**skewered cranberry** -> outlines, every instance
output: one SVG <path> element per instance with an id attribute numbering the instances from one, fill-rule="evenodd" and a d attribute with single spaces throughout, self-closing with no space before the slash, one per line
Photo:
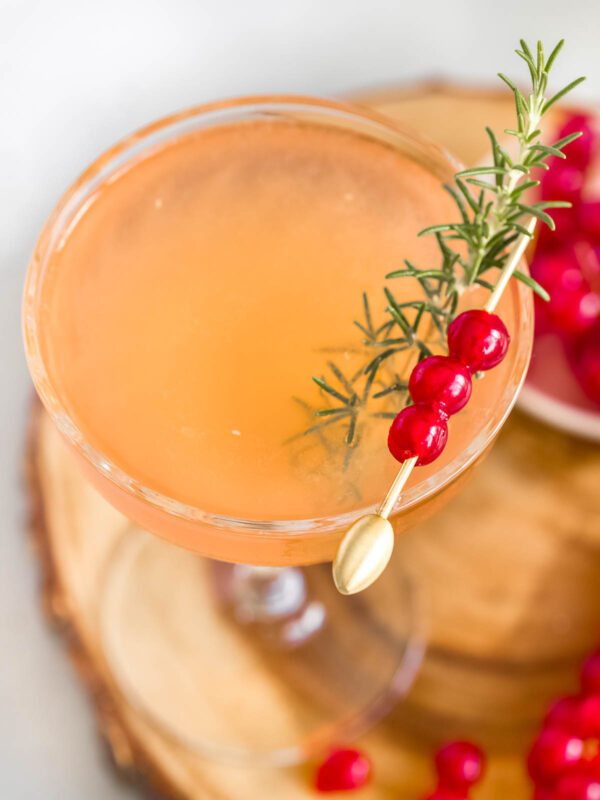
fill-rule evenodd
<path id="1" fill-rule="evenodd" d="M 448 328 L 448 344 L 450 354 L 458 359 L 472 372 L 491 369 L 499 364 L 506 354 L 510 341 L 510 336 L 501 318 L 482 309 L 475 309 L 464 312 L 455 318 Z"/>
<path id="2" fill-rule="evenodd" d="M 472 385 L 469 371 L 461 362 L 454 358 L 436 355 L 428 357 L 415 366 L 411 374 L 409 382 L 409 391 L 413 402 L 427 404 L 442 410 L 448 416 L 456 413 L 466 405 L 472 393 Z"/>
<path id="3" fill-rule="evenodd" d="M 443 450 L 447 441 L 448 432 L 446 422 L 435 408 L 421 403 L 404 408 L 396 417 L 390 428 L 388 439 L 388 447 L 391 453 L 398 461 L 403 462 L 413 457 L 418 456 L 417 465 L 424 465 L 433 461 Z"/>

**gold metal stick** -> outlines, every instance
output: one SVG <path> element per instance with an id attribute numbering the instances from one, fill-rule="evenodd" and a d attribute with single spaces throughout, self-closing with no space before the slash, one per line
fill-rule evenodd
<path id="1" fill-rule="evenodd" d="M 357 520 L 346 533 L 339 547 L 332 567 L 334 583 L 339 592 L 346 595 L 358 593 L 368 587 L 381 575 L 388 563 L 392 553 L 394 544 L 394 532 L 388 518 L 416 464 L 417 458 L 413 457 L 403 463 L 387 494 L 376 513 L 366 515 Z M 484 306 L 484 310 L 491 313 L 495 308 L 515 269 L 522 257 L 531 238 L 537 219 L 532 218 L 527 227 L 530 235 L 521 234 Z"/>
<path id="2" fill-rule="evenodd" d="M 376 580 L 386 567 L 392 554 L 394 543 L 394 532 L 388 517 L 403 489 L 417 461 L 415 456 L 403 463 L 387 494 L 376 513 L 363 516 L 353 524 L 344 537 L 338 549 L 333 565 L 333 579 L 338 591 L 345 595 L 355 594 L 366 588 Z"/>
<path id="3" fill-rule="evenodd" d="M 530 235 L 521 234 L 517 240 L 514 248 L 508 260 L 502 269 L 501 273 L 484 306 L 484 310 L 491 313 L 495 308 L 515 269 L 524 254 L 527 247 L 531 241 L 537 220 L 533 216 L 527 226 Z"/>
<path id="4" fill-rule="evenodd" d="M 415 457 L 404 461 L 386 496 L 382 502 L 377 512 L 379 516 L 387 519 L 393 508 L 413 469 L 416 464 L 417 458 Z"/>

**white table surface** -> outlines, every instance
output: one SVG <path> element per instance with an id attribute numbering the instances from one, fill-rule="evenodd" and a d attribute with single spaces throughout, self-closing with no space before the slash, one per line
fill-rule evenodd
<path id="1" fill-rule="evenodd" d="M 0 0 L 0 374 L 2 378 L 0 425 L 0 797 L 4 800 L 98 800 L 133 798 L 137 792 L 116 780 L 96 740 L 91 710 L 56 637 L 48 631 L 38 608 L 37 574 L 23 535 L 24 513 L 20 468 L 30 387 L 22 351 L 19 326 L 20 291 L 28 259 L 41 226 L 61 192 L 95 156 L 126 133 L 172 110 L 227 95 L 277 92 L 333 95 L 354 89 L 434 75 L 489 82 L 499 70 L 514 74 L 517 59 L 510 54 L 520 36 L 554 41 L 566 36 L 567 46 L 557 80 L 586 73 L 590 80 L 581 96 L 600 96 L 600 6 L 596 0 L 500 0 L 417 0 L 96 0 Z"/>

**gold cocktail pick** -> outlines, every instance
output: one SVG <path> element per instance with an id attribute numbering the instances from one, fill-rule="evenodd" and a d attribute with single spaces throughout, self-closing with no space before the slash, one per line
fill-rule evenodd
<path id="1" fill-rule="evenodd" d="M 396 502 L 417 461 L 416 456 L 403 463 L 386 496 L 376 512 L 359 518 L 346 533 L 338 549 L 333 565 L 333 577 L 336 587 L 341 594 L 348 595 L 360 592 L 373 583 L 381 574 L 389 562 L 394 546 L 394 531 L 388 517 Z"/>
<path id="2" fill-rule="evenodd" d="M 394 545 L 394 531 L 388 517 L 396 504 L 409 477 L 417 461 L 416 457 L 404 461 L 386 496 L 376 512 L 359 518 L 349 529 L 340 543 L 332 568 L 335 586 L 341 594 L 350 595 L 364 590 L 380 576 L 390 560 Z M 528 234 L 521 233 L 483 309 L 491 313 L 495 308 L 511 276 L 522 257 L 534 231 L 536 219 L 532 218 L 527 226 Z"/>

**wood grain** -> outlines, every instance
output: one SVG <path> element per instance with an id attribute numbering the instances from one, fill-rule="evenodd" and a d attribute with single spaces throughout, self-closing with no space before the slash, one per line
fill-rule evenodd
<path id="1" fill-rule="evenodd" d="M 396 557 L 407 563 L 429 601 L 430 645 L 420 677 L 407 700 L 361 742 L 375 762 L 376 782 L 359 796 L 369 800 L 415 800 L 431 785 L 430 750 L 436 743 L 451 736 L 470 736 L 485 744 L 492 754 L 489 776 L 474 798 L 522 800 L 529 795 L 521 756 L 549 698 L 574 687 L 578 660 L 598 639 L 600 628 L 600 447 L 559 434 L 515 412 L 488 458 L 476 471 L 469 485 L 432 519 L 405 535 L 398 543 Z M 37 403 L 32 416 L 28 469 L 32 507 L 31 527 L 45 578 L 44 598 L 47 612 L 65 636 L 74 661 L 96 707 L 99 729 L 110 745 L 116 764 L 148 788 L 170 798 L 229 800 L 275 797 L 291 800 L 312 797 L 305 769 L 232 768 L 205 761 L 161 734 L 122 697 L 102 653 L 97 612 L 100 588 L 112 551 L 130 524 L 83 481 L 66 446 Z M 429 84 L 412 89 L 358 96 L 358 100 L 408 123 L 444 144 L 466 163 L 476 163 L 485 151 L 484 123 L 501 129 L 509 124 L 512 111 L 511 99 L 502 93 Z M 258 660 L 248 681 L 265 679 Z"/>

